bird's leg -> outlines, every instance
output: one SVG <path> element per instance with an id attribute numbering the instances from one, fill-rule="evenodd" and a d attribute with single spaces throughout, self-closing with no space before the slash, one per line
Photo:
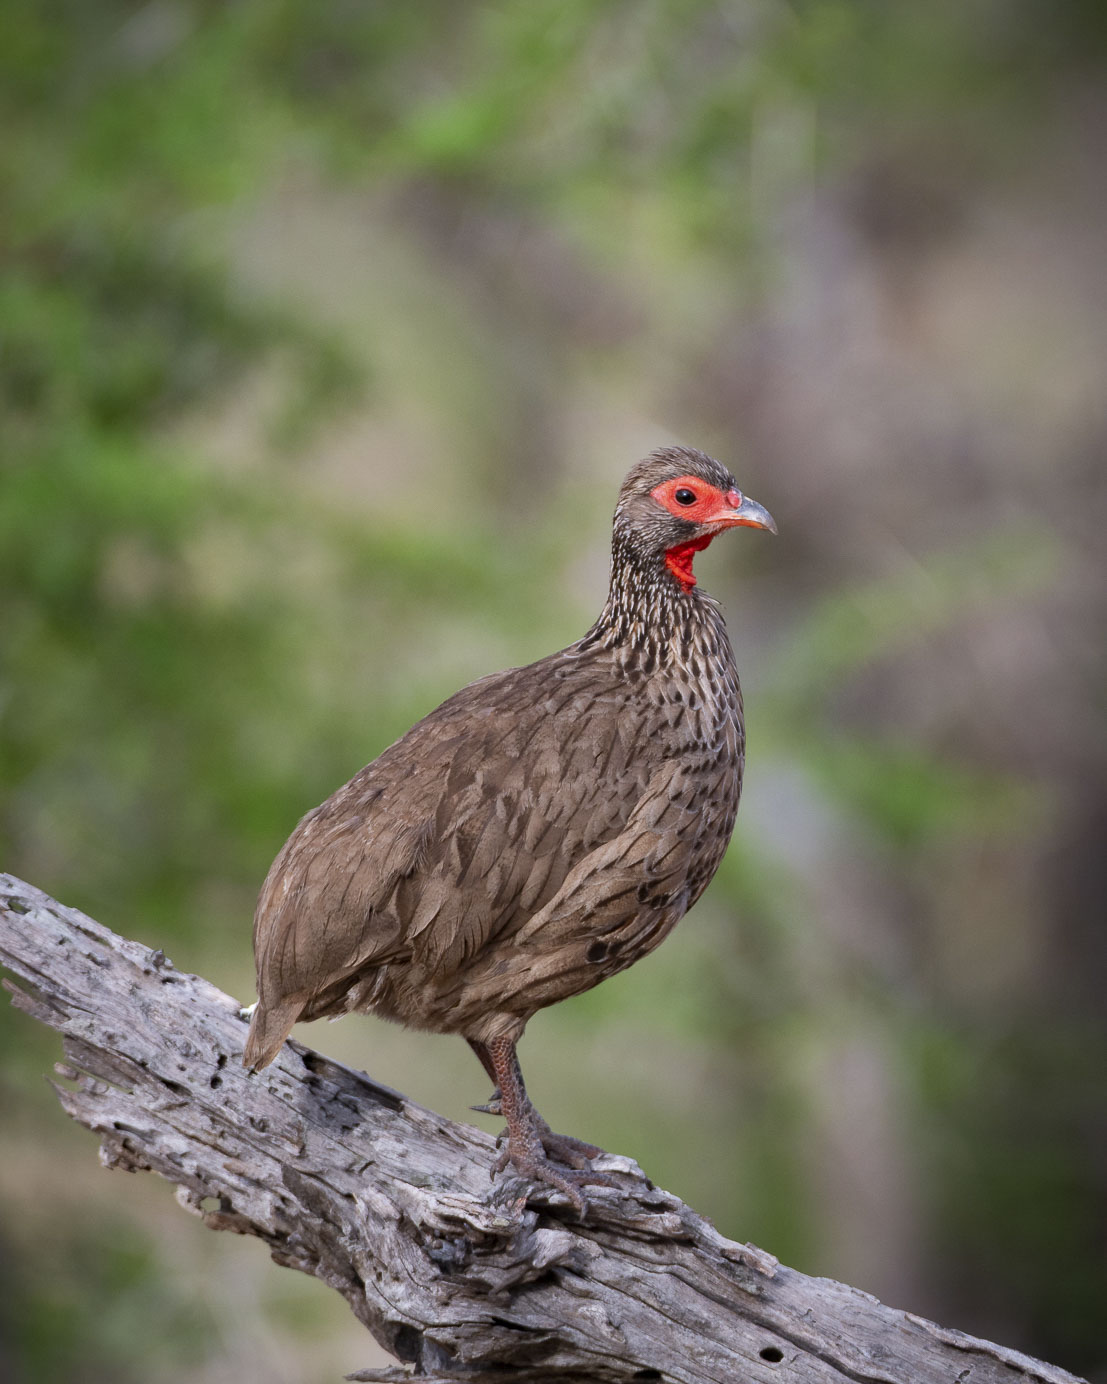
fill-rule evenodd
<path id="1" fill-rule="evenodd" d="M 604 1153 L 600 1148 L 570 1136 L 557 1134 L 537 1111 L 526 1092 L 523 1078 L 516 1051 L 513 1058 L 514 1068 L 518 1082 L 530 1111 L 531 1119 L 536 1132 L 547 1153 L 559 1159 L 569 1167 L 579 1169 L 585 1167 L 588 1160 Z"/>
<path id="2" fill-rule="evenodd" d="M 494 1078 L 498 1083 L 501 1110 L 507 1122 L 508 1144 L 492 1171 L 502 1171 L 510 1163 L 520 1174 L 553 1186 L 566 1194 L 583 1215 L 586 1204 L 576 1183 L 614 1184 L 610 1176 L 587 1169 L 585 1149 L 592 1150 L 593 1155 L 602 1152 L 587 1145 L 555 1135 L 536 1112 L 526 1092 L 513 1040 L 498 1037 L 483 1045 L 492 1064 Z M 573 1160 L 569 1165 L 574 1171 L 559 1172 L 550 1161 L 547 1151 Z"/>
<path id="3" fill-rule="evenodd" d="M 603 1149 L 570 1136 L 556 1134 L 537 1111 L 527 1094 L 516 1053 L 514 1060 L 514 1068 L 519 1086 L 523 1092 L 533 1126 L 546 1152 L 570 1167 L 578 1170 L 586 1166 L 587 1161 L 603 1154 Z M 492 1058 L 485 1043 L 469 1038 L 469 1043 L 488 1075 L 494 1082 L 498 1080 Z M 502 1116 L 504 1112 L 498 1083 L 488 1104 L 469 1107 L 476 1112 Z"/>

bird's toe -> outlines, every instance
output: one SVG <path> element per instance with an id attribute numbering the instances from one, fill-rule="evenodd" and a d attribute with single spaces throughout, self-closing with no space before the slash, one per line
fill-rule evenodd
<path id="1" fill-rule="evenodd" d="M 590 1160 L 602 1155 L 604 1151 L 598 1147 L 574 1137 L 555 1133 L 543 1121 L 537 1131 L 539 1139 L 547 1155 L 568 1167 L 577 1170 L 586 1169 Z"/>
<path id="2" fill-rule="evenodd" d="M 509 1169 L 521 1177 L 535 1183 L 545 1185 L 564 1193 L 582 1218 L 587 1212 L 588 1203 L 580 1188 L 586 1185 L 602 1186 L 617 1189 L 619 1185 L 612 1175 L 589 1168 L 585 1157 L 579 1153 L 564 1149 L 563 1144 L 578 1145 L 580 1141 L 570 1140 L 562 1136 L 554 1136 L 559 1160 L 564 1160 L 562 1165 L 555 1164 L 547 1154 L 541 1137 L 525 1144 L 509 1139 L 492 1166 L 491 1173 L 493 1177 Z M 578 1161 L 568 1165 L 566 1158 L 570 1155 Z M 584 1149 L 592 1146 L 580 1145 Z"/>

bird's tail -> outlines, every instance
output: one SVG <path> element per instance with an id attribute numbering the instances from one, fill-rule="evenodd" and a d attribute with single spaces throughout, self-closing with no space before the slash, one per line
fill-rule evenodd
<path id="1" fill-rule="evenodd" d="M 243 1065 L 255 1071 L 265 1067 L 275 1058 L 294 1024 L 300 1016 L 302 1005 L 296 1001 L 288 1002 L 269 1008 L 259 1001 L 253 1011 L 243 1056 Z"/>

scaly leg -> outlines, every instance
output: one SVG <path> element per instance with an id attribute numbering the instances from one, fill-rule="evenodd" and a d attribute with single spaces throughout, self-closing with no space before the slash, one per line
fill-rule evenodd
<path id="1" fill-rule="evenodd" d="M 556 1134 L 537 1111 L 527 1094 L 516 1054 L 514 1063 L 519 1085 L 523 1088 L 533 1125 L 546 1152 L 564 1163 L 568 1167 L 579 1170 L 585 1167 L 588 1160 L 600 1156 L 604 1151 L 600 1148 L 571 1136 Z M 495 1069 L 486 1045 L 476 1040 L 468 1039 L 469 1044 L 492 1081 L 497 1082 Z M 475 1112 L 500 1116 L 504 1114 L 500 1089 L 498 1083 L 488 1103 L 469 1107 Z"/>
<path id="2" fill-rule="evenodd" d="M 615 1185 L 610 1177 L 586 1168 L 587 1160 L 603 1151 L 568 1137 L 556 1135 L 537 1113 L 527 1095 L 513 1040 L 501 1037 L 484 1044 L 470 1040 L 472 1047 L 498 1088 L 486 1110 L 503 1115 L 507 1122 L 508 1144 L 492 1172 L 502 1171 L 509 1163 L 522 1175 L 555 1187 L 567 1195 L 582 1215 L 587 1204 L 576 1184 Z M 554 1167 L 547 1154 L 563 1159 L 567 1166 L 565 1173 Z"/>

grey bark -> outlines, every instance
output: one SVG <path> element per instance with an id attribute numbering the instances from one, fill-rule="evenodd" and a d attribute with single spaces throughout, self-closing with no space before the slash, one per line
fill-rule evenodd
<path id="1" fill-rule="evenodd" d="M 592 1188 L 583 1223 L 560 1194 L 502 1177 L 492 1184 L 493 1140 L 480 1130 L 450 1121 L 291 1040 L 260 1075 L 247 1075 L 240 1060 L 247 1026 L 234 1000 L 200 977 L 180 972 L 166 959 L 8 875 L 0 875 L 0 962 L 20 979 L 4 982 L 19 1009 L 63 1033 L 65 1058 L 55 1088 L 66 1112 L 99 1136 L 105 1167 L 156 1171 L 176 1185 L 178 1201 L 214 1229 L 258 1236 L 278 1263 L 315 1275 L 340 1292 L 375 1338 L 427 1380 L 465 1380 L 469 1384 L 578 1384 L 583 1381 L 755 1382 L 759 1384 L 1074 1384 L 1066 1371 L 883 1305 L 861 1290 L 787 1269 L 762 1250 L 725 1240 L 703 1217 L 647 1181 L 632 1160 L 612 1155 L 600 1160 L 619 1188 Z M 368 1381 L 408 1377 L 399 1370 L 350 1375 Z"/>

